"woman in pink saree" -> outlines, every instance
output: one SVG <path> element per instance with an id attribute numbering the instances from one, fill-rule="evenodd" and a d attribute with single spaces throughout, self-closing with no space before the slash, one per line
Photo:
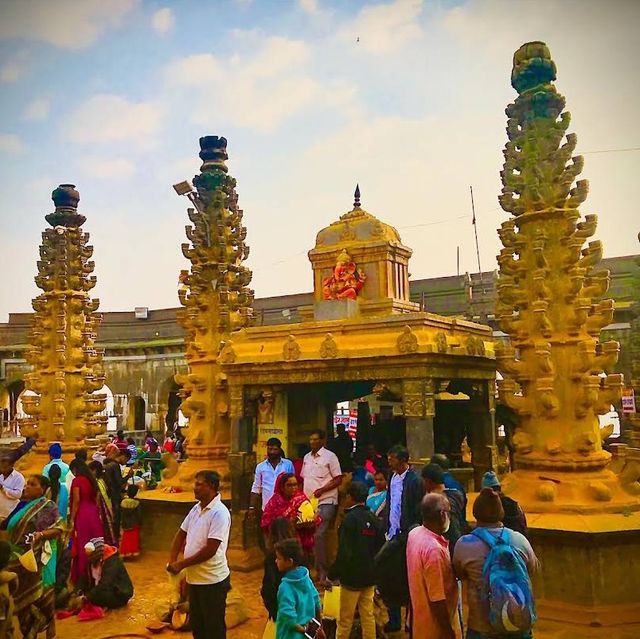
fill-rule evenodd
<path id="1" fill-rule="evenodd" d="M 314 546 L 314 536 L 316 528 L 320 522 L 319 516 L 309 516 L 312 508 L 308 498 L 298 486 L 298 482 L 294 474 L 282 473 L 277 477 L 273 494 L 266 505 L 261 520 L 261 528 L 268 536 L 273 520 L 280 518 L 286 518 L 294 524 L 297 536 L 305 553 L 310 556 Z"/>
<path id="2" fill-rule="evenodd" d="M 87 556 L 84 550 L 85 544 L 95 537 L 104 537 L 104 528 L 100 516 L 98 501 L 99 489 L 95 478 L 86 464 L 77 459 L 72 462 L 71 470 L 75 476 L 71 486 L 70 509 L 69 523 L 71 531 L 72 549 L 71 581 L 74 585 L 87 572 Z"/>

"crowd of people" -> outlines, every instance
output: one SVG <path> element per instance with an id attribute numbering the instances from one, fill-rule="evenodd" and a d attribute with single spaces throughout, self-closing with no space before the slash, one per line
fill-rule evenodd
<path id="1" fill-rule="evenodd" d="M 86 449 L 77 450 L 69 464 L 62 460 L 63 449 L 58 442 L 48 448 L 49 461 L 39 474 L 23 475 L 14 465 L 35 443 L 30 438 L 19 449 L 0 452 L 0 532 L 0 620 L 0 637 L 10 637 L 15 615 L 24 639 L 34 639 L 43 631 L 49 639 L 56 636 L 56 618 L 76 614 L 82 619 L 98 618 L 108 609 L 124 606 L 133 597 L 133 585 L 122 558 L 139 555 L 140 549 L 140 508 L 136 495 L 140 484 L 134 480 L 147 475 L 152 485 L 158 474 L 153 464 L 161 464 L 158 443 L 149 431 L 142 449 L 135 448 L 120 430 L 111 441 L 106 441 L 90 460 Z M 151 460 L 139 468 L 130 462 L 132 458 Z"/>
<path id="2" fill-rule="evenodd" d="M 308 454 L 293 462 L 285 458 L 279 439 L 268 440 L 265 459 L 256 466 L 247 519 L 260 528 L 265 558 L 261 592 L 274 638 L 290 639 L 304 634 L 321 639 L 334 629 L 338 639 L 348 639 L 357 618 L 363 639 L 375 639 L 378 625 L 386 634 L 407 629 L 413 638 L 448 639 L 530 639 L 535 613 L 529 576 L 539 565 L 527 537 L 526 517 L 517 503 L 502 493 L 498 476 L 488 471 L 471 509 L 476 526 L 469 526 L 467 492 L 450 471 L 447 457 L 437 453 L 420 471 L 410 466 L 408 449 L 398 444 L 382 455 L 371 443 L 354 455 L 350 436 L 341 431 L 329 447 L 322 429 L 310 433 Z M 40 631 L 54 638 L 56 616 L 77 615 L 96 619 L 107 609 L 125 606 L 134 593 L 123 559 L 140 553 L 140 508 L 136 495 L 142 474 L 152 487 L 162 469 L 161 447 L 150 432 L 140 449 L 120 432 L 88 460 L 87 450 L 78 450 L 69 464 L 63 461 L 60 444 L 49 446 L 50 460 L 39 473 L 25 477 L 13 466 L 34 442 L 27 441 L 19 450 L 0 454 L 0 526 L 6 539 L 0 542 L 0 613 L 0 636 L 10 637 L 10 619 L 15 614 L 25 639 L 35 639 Z M 231 582 L 226 557 L 232 516 L 219 495 L 220 476 L 212 470 L 196 474 L 193 493 L 197 501 L 174 536 L 166 568 L 176 581 L 188 584 L 188 621 L 195 639 L 226 638 L 225 609 Z M 321 592 L 339 593 L 337 624 L 322 618 Z M 332 562 L 329 551 L 331 532 L 338 520 L 337 547 Z M 468 616 L 463 620 L 463 592 Z M 175 439 L 167 445 L 175 453 Z"/>
<path id="3" fill-rule="evenodd" d="M 322 625 L 318 594 L 340 586 L 337 639 L 348 639 L 357 610 L 363 639 L 376 639 L 376 606 L 386 608 L 388 619 L 383 628 L 387 634 L 407 629 L 413 638 L 450 639 L 463 636 L 469 639 L 529 639 L 535 618 L 529 574 L 537 569 L 537 559 L 526 537 L 526 519 L 520 505 L 502 493 L 498 477 L 491 471 L 482 477 L 482 489 L 473 504 L 474 529 L 468 523 L 466 490 L 450 471 L 447 457 L 438 453 L 418 472 L 409 465 L 409 451 L 397 444 L 384 455 L 367 445 L 365 454 L 353 456 L 353 442 L 347 447 L 338 435 L 329 451 L 324 432 L 317 430 L 310 433 L 310 451 L 304 457 L 297 476 L 291 462 L 284 458 L 280 441 L 273 437 L 267 443 L 267 458 L 257 466 L 249 511 L 254 519 L 262 509 L 259 521 L 266 545 L 262 597 L 277 638 L 298 636 L 305 629 Z M 335 560 L 329 565 L 327 550 L 327 534 L 336 519 L 340 501 L 343 508 Z M 468 608 L 466 623 L 462 614 L 462 591 Z M 308 569 L 315 566 L 314 582 Z"/>

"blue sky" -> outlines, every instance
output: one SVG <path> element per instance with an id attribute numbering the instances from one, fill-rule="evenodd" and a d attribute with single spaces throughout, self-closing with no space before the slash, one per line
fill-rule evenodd
<path id="1" fill-rule="evenodd" d="M 474 185 L 483 270 L 494 268 L 499 244 L 495 230 L 507 216 L 498 208 L 506 107 L 515 95 L 509 84 L 512 52 L 528 39 L 546 40 L 558 65 L 558 88 L 566 97 L 581 152 L 640 147 L 638 61 L 640 5 L 636 2 L 471 0 L 464 2 L 397 0 L 362 2 L 235 0 L 208 2 L 147 2 L 143 0 L 5 0 L 0 7 L 0 209 L 5 278 L 0 291 L 0 322 L 11 312 L 29 310 L 44 215 L 52 210 L 50 192 L 61 182 L 76 183 L 94 248 L 102 310 L 177 306 L 177 274 L 186 264 L 179 247 L 185 240 L 186 202 L 176 196 L 170 186 L 198 172 L 198 136 L 224 134 L 245 217 L 257 296 L 307 291 L 313 282 L 306 252 L 313 247 L 316 232 L 348 210 L 356 181 L 360 183 L 364 208 L 397 227 L 414 254 L 410 269 L 414 278 L 455 273 L 456 246 L 460 246 L 462 271 L 477 269 L 467 187 Z M 607 256 L 637 253 L 637 214 L 633 214 L 640 155 L 635 151 L 586 154 L 584 176 L 591 181 L 591 194 L 581 212 L 600 214 L 599 231 Z"/>

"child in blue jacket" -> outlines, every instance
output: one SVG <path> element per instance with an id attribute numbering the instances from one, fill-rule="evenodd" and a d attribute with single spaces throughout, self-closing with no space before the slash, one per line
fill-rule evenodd
<path id="1" fill-rule="evenodd" d="M 276 639 L 300 639 L 310 621 L 314 618 L 321 622 L 321 608 L 319 595 L 312 582 L 307 568 L 301 565 L 304 555 L 299 542 L 295 539 L 287 539 L 275 544 L 276 562 L 279 571 L 283 574 L 281 583 L 278 589 L 278 608 L 276 624 Z M 321 626 L 313 636 L 317 639 L 324 639 L 324 633 Z"/>

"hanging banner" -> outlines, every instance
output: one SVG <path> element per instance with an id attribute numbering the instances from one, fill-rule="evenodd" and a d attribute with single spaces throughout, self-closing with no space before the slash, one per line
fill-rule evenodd
<path id="1" fill-rule="evenodd" d="M 629 387 L 623 389 L 622 394 L 622 412 L 626 414 L 632 413 L 636 413 L 636 406 L 635 402 L 634 389 Z"/>

